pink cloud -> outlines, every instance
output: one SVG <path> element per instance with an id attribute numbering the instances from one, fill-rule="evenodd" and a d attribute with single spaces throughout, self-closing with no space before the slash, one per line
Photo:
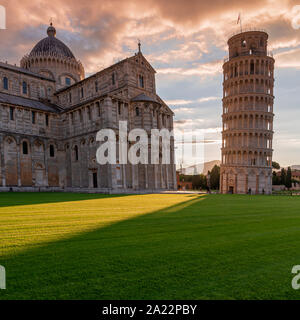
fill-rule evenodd
<path id="1" fill-rule="evenodd" d="M 149 56 L 150 61 L 166 63 L 174 60 L 180 63 L 200 58 L 203 53 L 208 53 L 212 45 L 226 51 L 226 37 L 236 26 L 237 15 L 241 10 L 244 24 L 250 24 L 270 30 L 270 44 L 277 48 L 295 48 L 300 42 L 300 31 L 291 29 L 292 9 L 293 2 L 285 0 L 280 1 L 256 0 L 249 2 L 216 0 L 212 2 L 193 0 L 186 1 L 176 0 L 126 0 L 90 0 L 86 3 L 73 0 L 54 0 L 50 2 L 45 0 L 6 0 L 1 2 L 7 9 L 7 30 L 1 30 L 1 42 L 0 57 L 12 63 L 18 62 L 24 53 L 28 53 L 37 41 L 43 37 L 42 24 L 45 29 L 51 16 L 53 18 L 58 37 L 62 37 L 74 52 L 78 59 L 82 60 L 86 69 L 87 73 L 93 72 L 116 61 L 132 54 L 136 47 L 137 38 L 142 38 L 149 46 L 158 44 L 173 38 L 182 40 L 177 47 L 170 50 L 166 47 L 163 52 L 154 53 Z M 188 66 L 164 68 L 159 70 L 163 73 L 179 72 L 186 76 L 211 74 L 219 72 L 221 61 L 202 64 L 192 68 Z M 68 40 L 66 34 L 77 34 Z"/>

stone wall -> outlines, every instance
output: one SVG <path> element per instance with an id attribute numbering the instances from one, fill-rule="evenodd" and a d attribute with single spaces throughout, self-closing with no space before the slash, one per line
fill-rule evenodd
<path id="1" fill-rule="evenodd" d="M 44 98 L 46 99 L 53 100 L 53 95 L 55 91 L 55 82 L 50 79 L 43 78 L 36 75 L 35 76 L 28 74 L 25 69 L 22 73 L 22 69 L 8 64 L 0 63 L 0 92 L 37 100 L 40 98 Z M 4 86 L 4 78 L 8 78 L 8 87 L 7 90 Z M 25 82 L 27 86 L 27 93 L 23 93 L 23 82 Z"/>
<path id="2" fill-rule="evenodd" d="M 41 86 L 45 86 L 46 97 L 53 102 L 57 102 L 63 110 L 59 111 L 48 112 L 17 105 L 5 104 L 0 104 L 0 148 L 1 152 L 0 171 L 0 185 L 4 191 L 13 186 L 15 190 L 71 190 L 76 191 L 81 190 L 103 192 L 135 192 L 139 190 L 145 190 L 176 189 L 176 182 L 174 158 L 174 140 L 171 141 L 171 156 L 172 164 L 168 165 L 119 165 L 99 165 L 96 160 L 96 151 L 100 144 L 96 140 L 96 133 L 103 128 L 112 128 L 118 137 L 118 125 L 120 120 L 128 120 L 128 130 L 135 128 L 145 128 L 149 135 L 149 148 L 151 129 L 155 128 L 160 129 L 164 128 L 173 129 L 173 112 L 157 97 L 155 89 L 155 72 L 141 53 L 130 58 L 122 61 L 86 79 L 54 93 L 55 84 L 49 80 L 41 79 L 31 76 L 0 69 L 12 81 L 6 93 L 23 96 L 20 92 L 23 79 L 28 81 L 30 90 L 26 97 L 35 100 L 41 100 Z M 132 99 L 142 93 L 146 94 L 151 101 L 132 101 Z M 52 90 L 47 90 L 48 85 Z M 18 75 L 18 80 L 14 79 Z"/>
<path id="3" fill-rule="evenodd" d="M 220 188 L 222 193 L 272 193 L 272 160 L 273 120 L 274 116 L 273 109 L 274 98 L 273 94 L 274 78 L 274 59 L 267 51 L 267 43 L 268 35 L 261 31 L 250 31 L 235 35 L 228 40 L 229 50 L 229 58 L 225 60 L 223 67 L 224 80 L 223 85 L 223 108 L 222 155 Z"/>

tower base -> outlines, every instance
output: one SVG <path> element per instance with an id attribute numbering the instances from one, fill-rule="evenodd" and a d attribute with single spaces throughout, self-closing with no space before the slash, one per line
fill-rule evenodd
<path id="1" fill-rule="evenodd" d="M 225 194 L 272 194 L 272 169 L 269 167 L 257 167 L 237 166 L 233 166 L 221 165 L 220 176 L 220 193 Z"/>

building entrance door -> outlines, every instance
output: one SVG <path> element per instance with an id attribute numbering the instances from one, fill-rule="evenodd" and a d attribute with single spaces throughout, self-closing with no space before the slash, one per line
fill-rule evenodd
<path id="1" fill-rule="evenodd" d="M 234 192 L 234 188 L 235 187 L 231 186 L 230 185 L 228 193 L 231 194 L 235 193 Z"/>
<path id="2" fill-rule="evenodd" d="M 93 186 L 94 188 L 98 188 L 98 187 L 97 172 L 93 172 Z"/>

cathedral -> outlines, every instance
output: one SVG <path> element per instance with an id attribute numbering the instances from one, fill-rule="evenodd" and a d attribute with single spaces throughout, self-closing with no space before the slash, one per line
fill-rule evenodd
<path id="1" fill-rule="evenodd" d="M 151 129 L 164 129 L 173 130 L 173 113 L 156 93 L 155 71 L 143 55 L 140 48 L 134 56 L 125 59 L 86 78 L 83 65 L 66 45 L 56 37 L 56 30 L 51 23 L 47 30 L 47 37 L 38 42 L 29 54 L 22 58 L 19 66 L 0 62 L 0 191 L 55 191 L 120 193 L 125 192 L 151 192 L 176 189 L 176 175 L 174 155 L 174 140 L 171 138 L 171 164 L 126 164 L 97 164 L 96 152 L 100 142 L 96 141 L 97 131 L 106 128 L 114 130 L 118 141 L 119 121 L 127 121 L 128 130 L 139 128 L 145 129 L 149 136 L 149 149 Z"/>

